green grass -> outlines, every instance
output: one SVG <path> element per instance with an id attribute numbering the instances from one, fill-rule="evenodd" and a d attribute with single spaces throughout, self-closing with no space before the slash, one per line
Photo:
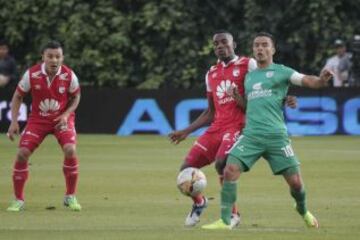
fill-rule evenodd
<path id="1" fill-rule="evenodd" d="M 347 240 L 360 238 L 360 137 L 307 137 L 293 139 L 293 147 L 302 163 L 302 172 L 306 184 L 309 208 L 318 218 L 322 227 L 318 230 L 306 229 L 301 219 L 293 209 L 287 186 L 282 178 L 273 176 L 265 161 L 259 161 L 252 171 L 242 176 L 239 183 L 239 202 L 242 214 L 242 223 L 240 228 L 229 232 L 220 231 L 210 232 L 202 230 L 198 227 L 189 229 L 183 227 L 184 219 L 190 208 L 191 202 L 180 194 L 175 186 L 177 171 L 193 140 L 192 138 L 176 147 L 168 143 L 166 137 L 152 136 L 138 136 L 125 138 L 107 135 L 80 135 L 78 149 L 81 165 L 78 198 L 84 209 L 80 212 L 72 212 L 62 206 L 64 187 L 62 171 L 62 153 L 51 135 L 32 157 L 30 177 L 26 187 L 26 210 L 19 213 L 9 213 L 5 211 L 12 196 L 11 171 L 17 145 L 6 140 L 4 135 L 0 135 L 0 239 L 108 239 L 169 239 L 173 240 L 194 239 L 267 239 L 271 240 L 288 239 L 340 239 Z M 207 223 L 219 219 L 219 189 L 218 182 L 213 166 L 204 169 L 209 181 L 206 196 L 214 198 L 202 218 L 202 223 Z M 54 206 L 56 210 L 45 210 L 49 206 Z"/>

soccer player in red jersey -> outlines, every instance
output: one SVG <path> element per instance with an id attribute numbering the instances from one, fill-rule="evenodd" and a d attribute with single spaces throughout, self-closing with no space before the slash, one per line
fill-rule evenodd
<path id="1" fill-rule="evenodd" d="M 219 31 L 213 35 L 213 42 L 214 52 L 218 59 L 217 65 L 211 66 L 205 77 L 208 103 L 208 108 L 192 123 L 186 128 L 182 130 L 173 132 L 169 134 L 170 141 L 177 144 L 184 140 L 191 133 L 203 126 L 210 125 L 204 134 L 197 139 L 187 155 L 180 169 L 181 170 L 190 167 L 201 168 L 215 162 L 215 166 L 219 176 L 221 185 L 223 181 L 223 170 L 225 166 L 227 153 L 236 141 L 242 130 L 245 124 L 245 110 L 241 107 L 244 103 L 238 102 L 237 94 L 244 95 L 244 80 L 247 73 L 257 68 L 255 59 L 246 57 L 240 57 L 235 54 L 236 43 L 234 42 L 232 34 L 226 31 Z M 192 197 L 193 203 L 192 209 L 185 219 L 185 226 L 195 226 L 200 220 L 200 215 L 207 206 L 208 201 L 206 197 L 199 193 L 197 196 Z M 240 215 L 235 203 L 232 210 L 231 222 L 231 226 L 234 227 L 240 223 Z M 287 99 L 287 104 L 291 106 L 296 105 L 296 99 L 292 98 Z"/>
<path id="2" fill-rule="evenodd" d="M 208 103 L 208 108 L 191 124 L 183 130 L 173 132 L 169 134 L 169 138 L 173 143 L 177 144 L 184 140 L 190 133 L 210 123 L 209 127 L 204 134 L 197 139 L 186 157 L 184 162 L 181 167 L 181 170 L 190 167 L 201 168 L 216 161 L 216 168 L 222 183 L 222 172 L 227 153 L 236 140 L 245 124 L 244 109 L 240 108 L 235 100 L 229 92 L 235 87 L 242 95 L 244 91 L 244 77 L 248 71 L 256 68 L 256 61 L 247 57 L 240 57 L 235 54 L 236 43 L 233 41 L 233 37 L 228 31 L 219 31 L 213 35 L 213 45 L 215 54 L 218 59 L 217 64 L 211 67 L 205 77 Z M 207 205 L 208 199 L 201 194 L 192 198 L 194 203 L 191 211 L 187 216 L 185 222 L 185 226 L 194 226 L 199 222 L 199 218 L 202 212 Z M 233 208 L 232 223 L 235 227 L 241 221 L 235 204 Z"/>
<path id="3" fill-rule="evenodd" d="M 27 70 L 18 84 L 12 99 L 11 108 L 11 114 L 12 120 L 7 135 L 13 141 L 15 135 L 19 133 L 19 125 L 17 120 L 19 109 L 25 95 L 30 93 L 32 99 L 31 112 L 29 116 L 28 121 L 22 133 L 17 154 L 15 160 L 13 171 L 13 183 L 15 199 L 6 210 L 11 211 L 21 211 L 24 207 L 24 187 L 29 174 L 28 160 L 31 155 L 48 134 L 53 134 L 62 148 L 64 154 L 63 171 L 65 177 L 66 187 L 66 191 L 64 199 L 64 205 L 75 211 L 80 211 L 81 207 L 75 196 L 78 177 L 78 160 L 76 152 L 75 110 L 80 102 L 80 90 L 78 78 L 70 68 L 63 64 L 64 57 L 63 53 L 63 49 L 60 43 L 56 41 L 49 41 L 41 50 L 42 58 L 43 62 L 33 66 Z"/>

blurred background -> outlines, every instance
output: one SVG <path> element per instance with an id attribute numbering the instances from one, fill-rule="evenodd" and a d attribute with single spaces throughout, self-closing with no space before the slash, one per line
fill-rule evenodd
<path id="1" fill-rule="evenodd" d="M 305 135 L 360 134 L 360 97 L 360 23 L 358 15 L 360 11 L 360 1 L 330 0 L 303 1 L 297 0 L 283 1 L 229 0 L 225 1 L 205 0 L 194 1 L 186 0 L 161 0 L 156 1 L 134 0 L 97 1 L 91 0 L 24 0 L 10 1 L 0 0 L 0 47 L 5 44 L 11 57 L 16 64 L 16 69 L 0 89 L 0 131 L 5 133 L 9 124 L 10 100 L 17 82 L 27 68 L 40 61 L 40 46 L 51 38 L 63 43 L 65 54 L 65 63 L 74 69 L 82 84 L 82 99 L 77 114 L 77 128 L 80 133 L 106 133 L 124 135 L 140 133 L 164 134 L 187 125 L 206 107 L 204 75 L 216 61 L 212 48 L 212 35 L 216 30 L 223 29 L 232 32 L 238 45 L 236 51 L 238 55 L 251 55 L 251 42 L 253 34 L 259 31 L 267 31 L 273 34 L 277 41 L 276 61 L 308 74 L 318 74 L 325 65 L 335 67 L 340 80 L 328 88 L 317 92 L 291 87 L 290 92 L 298 97 L 299 106 L 296 110 L 284 109 L 290 135 Z M 29 109 L 29 98 L 21 109 L 20 122 L 25 123 Z M 203 129 L 193 134 L 198 135 Z"/>

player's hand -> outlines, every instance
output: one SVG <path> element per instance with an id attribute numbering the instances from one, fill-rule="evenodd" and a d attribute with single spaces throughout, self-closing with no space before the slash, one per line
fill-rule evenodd
<path id="1" fill-rule="evenodd" d="M 68 115 L 64 114 L 61 115 L 54 119 L 54 122 L 58 122 L 57 123 L 55 126 L 56 129 L 61 130 L 65 130 L 67 129 Z"/>
<path id="2" fill-rule="evenodd" d="M 182 130 L 180 131 L 175 131 L 169 134 L 168 135 L 169 138 L 171 142 L 172 143 L 176 145 L 178 144 L 185 139 L 188 135 L 188 133 L 186 131 Z"/>
<path id="3" fill-rule="evenodd" d="M 240 98 L 241 98 L 241 96 L 237 87 L 235 86 L 229 86 L 231 87 L 227 88 L 226 93 L 227 91 L 227 94 L 236 100 Z"/>
<path id="4" fill-rule="evenodd" d="M 320 81 L 324 82 L 325 83 L 326 83 L 333 77 L 334 73 L 328 69 L 327 70 L 326 68 L 322 70 L 319 77 L 320 77 Z"/>
<path id="5" fill-rule="evenodd" d="M 288 107 L 293 108 L 293 109 L 297 107 L 297 100 L 296 96 L 292 96 L 290 95 L 286 97 L 285 102 Z"/>
<path id="6" fill-rule="evenodd" d="M 14 137 L 19 134 L 19 128 L 20 130 L 18 122 L 11 122 L 11 123 L 8 130 L 7 134 L 8 138 L 12 141 L 14 141 L 15 138 Z"/>

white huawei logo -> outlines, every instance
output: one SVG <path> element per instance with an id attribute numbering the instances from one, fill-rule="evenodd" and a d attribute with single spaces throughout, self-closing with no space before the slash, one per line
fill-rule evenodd
<path id="1" fill-rule="evenodd" d="M 223 98 L 224 97 L 227 90 L 228 90 L 232 87 L 236 87 L 236 84 L 231 82 L 230 80 L 224 80 L 226 81 L 221 81 L 221 83 L 217 86 L 217 90 L 216 94 L 219 98 Z"/>
<path id="2" fill-rule="evenodd" d="M 48 115 L 47 113 L 50 111 L 55 111 L 59 110 L 60 107 L 59 102 L 53 99 L 46 99 L 42 101 L 41 100 L 39 107 L 42 113 L 42 115 Z"/>

